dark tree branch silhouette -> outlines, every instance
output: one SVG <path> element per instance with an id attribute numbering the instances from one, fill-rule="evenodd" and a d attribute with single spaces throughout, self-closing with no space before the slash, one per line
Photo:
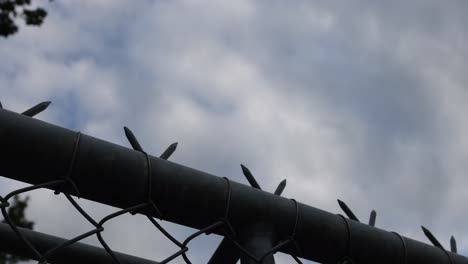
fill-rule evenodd
<path id="1" fill-rule="evenodd" d="M 25 210 L 28 205 L 29 196 L 28 196 L 23 199 L 18 195 L 16 195 L 8 208 L 8 213 L 13 223 L 17 226 L 33 230 L 34 222 L 28 220 L 25 216 Z M 0 264 L 12 264 L 17 263 L 20 261 L 30 260 L 29 259 L 8 254 L 0 252 Z M 2 220 L 2 224 L 6 222 L 5 220 Z"/>
<path id="2" fill-rule="evenodd" d="M 47 11 L 44 9 L 39 7 L 35 8 L 31 8 L 31 0 L 0 0 L 0 36 L 5 38 L 17 33 L 19 29 L 17 25 L 18 20 L 20 19 L 24 20 L 25 24 L 31 26 L 40 26 L 44 20 L 47 15 Z"/>

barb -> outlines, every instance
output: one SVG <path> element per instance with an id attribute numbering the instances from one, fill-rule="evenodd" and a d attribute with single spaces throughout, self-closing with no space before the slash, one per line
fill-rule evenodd
<path id="1" fill-rule="evenodd" d="M 281 196 L 281 195 L 285 188 L 286 186 L 286 184 L 287 182 L 285 178 L 284 180 L 280 182 L 280 183 L 274 192 L 275 195 Z"/>
<path id="2" fill-rule="evenodd" d="M 175 151 L 178 145 L 178 143 L 176 142 L 174 143 L 172 143 L 160 156 L 161 159 L 163 159 L 167 160 Z"/>
<path id="3" fill-rule="evenodd" d="M 342 201 L 338 199 L 339 200 L 337 200 L 340 207 L 345 213 L 348 217 L 349 218 L 358 222 L 361 222 L 358 219 L 347 205 Z"/>
<path id="4" fill-rule="evenodd" d="M 423 231 L 426 236 L 431 242 L 434 246 L 443 250 L 443 251 L 446 255 L 448 259 L 450 264 L 454 263 L 453 262 L 452 257 L 446 249 L 445 251 L 445 249 L 435 237 L 428 229 L 423 226 L 421 226 L 423 230 Z"/>
<path id="5" fill-rule="evenodd" d="M 44 101 L 46 102 L 42 102 L 23 112 L 22 115 L 23 115 L 27 116 L 32 117 L 44 111 L 51 103 L 50 101 Z"/>
<path id="6" fill-rule="evenodd" d="M 254 188 L 261 190 L 261 188 L 260 186 L 253 175 L 252 174 L 249 169 L 242 164 L 241 163 L 241 167 L 244 175 L 248 181 L 250 185 Z"/>
<path id="7" fill-rule="evenodd" d="M 429 239 L 434 246 L 439 248 L 445 250 L 438 240 L 435 237 L 428 229 L 423 226 L 421 226 L 422 229 L 427 238 Z"/>
<path id="8" fill-rule="evenodd" d="M 451 252 L 456 253 L 457 253 L 457 244 L 455 239 L 454 236 L 451 236 L 450 242 L 451 248 Z"/>
<path id="9" fill-rule="evenodd" d="M 131 130 L 127 127 L 124 127 L 125 134 L 129 142 L 134 150 L 138 151 L 143 152 L 143 150 L 141 146 Z"/>
<path id="10" fill-rule="evenodd" d="M 369 222 L 369 226 L 373 226 L 373 227 L 375 226 L 376 218 L 376 211 L 374 210 L 372 210 L 370 215 Z"/>

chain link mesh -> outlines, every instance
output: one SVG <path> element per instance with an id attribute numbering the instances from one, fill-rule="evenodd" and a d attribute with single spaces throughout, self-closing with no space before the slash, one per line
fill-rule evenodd
<path id="1" fill-rule="evenodd" d="M 103 239 L 102 234 L 106 222 L 112 219 L 128 213 L 136 214 L 144 209 L 147 212 L 152 210 L 161 220 L 163 216 L 156 204 L 152 199 L 151 186 L 152 175 L 151 174 L 151 161 L 149 156 L 145 151 L 140 151 L 146 156 L 148 174 L 147 191 L 147 200 L 129 207 L 120 210 L 104 217 L 98 221 L 92 218 L 76 201 L 70 194 L 63 192 L 64 188 L 68 185 L 80 197 L 80 190 L 70 176 L 73 170 L 78 149 L 81 134 L 77 132 L 72 156 L 67 173 L 63 178 L 56 180 L 35 185 L 13 191 L 4 196 L 0 196 L 0 208 L 3 216 L 6 222 L 20 239 L 25 244 L 38 260 L 38 264 L 46 264 L 52 255 L 62 249 L 86 238 L 95 235 L 102 246 L 105 250 L 112 258 L 115 263 L 119 264 L 123 263 L 109 246 L 107 242 Z M 53 189 L 55 195 L 63 194 L 70 203 L 90 224 L 95 228 L 43 252 L 39 252 L 33 244 L 24 236 L 11 219 L 8 213 L 7 209 L 10 205 L 9 200 L 16 195 L 43 188 Z M 296 207 L 296 217 L 293 229 L 289 237 L 280 241 L 273 247 L 260 257 L 256 257 L 241 244 L 236 237 L 236 233 L 229 220 L 229 212 L 231 197 L 231 186 L 229 178 L 224 178 L 226 182 L 226 207 L 224 215 L 209 225 L 192 234 L 182 241 L 178 240 L 165 229 L 148 213 L 144 214 L 147 218 L 166 238 L 177 246 L 180 249 L 158 263 L 164 264 L 168 263 L 179 257 L 183 259 L 185 263 L 190 264 L 192 263 L 186 254 L 189 249 L 188 245 L 194 239 L 202 234 L 210 234 L 217 230 L 222 230 L 224 236 L 234 244 L 242 254 L 257 263 L 261 263 L 264 259 L 291 244 L 297 253 L 299 250 L 295 238 L 297 224 L 299 213 L 299 208 L 297 202 L 293 200 Z M 292 255 L 293 259 L 298 263 L 302 263 L 296 255 Z"/>
<path id="2" fill-rule="evenodd" d="M 60 191 L 66 183 L 74 186 L 74 190 L 79 194 L 79 190 L 70 178 L 65 178 L 19 189 L 11 192 L 4 196 L 0 196 L 0 208 L 5 221 L 22 241 L 34 254 L 39 264 L 45 264 L 50 262 L 46 261 L 55 253 L 62 249 L 88 237 L 95 235 L 102 246 L 117 264 L 122 263 L 114 253 L 102 236 L 104 230 L 104 226 L 107 221 L 127 213 L 136 213 L 143 209 L 151 209 L 157 212 L 161 215 L 159 210 L 155 203 L 151 200 L 131 206 L 108 215 L 98 221 L 92 218 L 76 201 L 71 195 Z M 94 226 L 94 229 L 77 236 L 44 252 L 39 252 L 36 248 L 21 232 L 13 222 L 10 217 L 7 210 L 10 205 L 9 200 L 15 196 L 35 190 L 45 188 L 54 189 L 56 195 L 63 194 L 70 203 L 88 222 Z M 222 229 L 226 236 L 244 255 L 258 263 L 260 263 L 268 256 L 275 253 L 286 246 L 292 243 L 298 251 L 297 245 L 294 239 L 295 229 L 289 238 L 280 242 L 261 257 L 257 258 L 250 252 L 244 248 L 236 238 L 236 234 L 228 219 L 230 198 L 230 182 L 226 177 L 227 189 L 226 210 L 225 215 L 218 220 L 194 233 L 187 237 L 184 241 L 180 241 L 175 238 L 155 220 L 156 219 L 148 214 L 144 215 L 166 238 L 177 246 L 179 250 L 163 260 L 159 261 L 160 264 L 168 263 L 180 256 L 187 263 L 192 263 L 186 254 L 189 249 L 188 245 L 194 239 L 202 234 L 210 234 L 215 230 Z M 302 263 L 297 256 L 293 255 L 293 257 L 297 263 Z"/>
<path id="3" fill-rule="evenodd" d="M 145 215 L 155 228 L 159 230 L 170 242 L 177 246 L 178 250 L 158 263 L 162 264 L 169 263 L 178 258 L 182 258 L 185 263 L 192 263 L 188 257 L 189 243 L 194 239 L 203 234 L 209 235 L 215 232 L 222 235 L 236 247 L 240 254 L 256 263 L 262 263 L 264 259 L 287 247 L 292 252 L 291 256 L 296 263 L 303 263 L 297 256 L 302 255 L 299 246 L 295 239 L 299 216 L 299 205 L 293 198 L 296 214 L 290 235 L 281 239 L 261 256 L 257 257 L 243 246 L 239 240 L 229 218 L 229 213 L 231 201 L 231 183 L 228 178 L 224 178 L 226 183 L 225 206 L 224 214 L 212 223 L 186 237 L 184 241 L 179 241 L 157 222 L 152 214 L 161 220 L 165 218 L 157 206 L 157 201 L 152 200 L 152 173 L 150 156 L 144 151 L 133 134 L 128 128 L 124 127 L 125 133 L 133 149 L 144 154 L 146 159 L 147 179 L 146 200 L 108 215 L 98 221 L 94 219 L 77 203 L 68 190 L 72 190 L 75 196 L 80 197 L 80 191 L 71 176 L 74 169 L 81 136 L 80 131 L 76 135 L 72 155 L 66 173 L 63 178 L 18 189 L 9 193 L 4 197 L 0 195 L 0 208 L 5 221 L 16 235 L 34 256 L 40 264 L 46 264 L 51 257 L 59 251 L 84 239 L 95 235 L 103 248 L 115 263 L 119 264 L 123 263 L 109 246 L 102 236 L 105 224 L 110 220 L 128 213 L 134 214 L 139 213 Z M 11 205 L 8 200 L 17 195 L 30 192 L 42 188 L 53 189 L 56 196 L 63 194 L 70 204 L 95 228 L 41 252 L 33 245 L 13 222 L 7 210 Z M 32 117 L 46 109 L 50 102 L 42 102 L 21 114 Z M 168 160 L 178 143 L 174 143 L 159 158 Z M 254 182 L 253 187 L 259 188 L 258 184 L 248 170 L 244 166 L 242 171 L 247 172 L 246 178 Z M 345 257 L 337 263 L 354 263 L 350 258 Z M 285 187 L 285 182 L 280 185 L 275 194 L 279 195 Z M 343 217 L 344 221 L 348 224 L 347 220 Z M 0 102 L 0 109 L 3 107 Z"/>

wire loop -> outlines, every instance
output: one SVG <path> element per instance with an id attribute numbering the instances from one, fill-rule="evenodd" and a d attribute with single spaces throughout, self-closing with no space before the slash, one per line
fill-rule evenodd
<path id="1" fill-rule="evenodd" d="M 338 216 L 342 218 L 345 223 L 346 231 L 347 236 L 346 234 L 347 239 L 346 244 L 346 255 L 337 263 L 344 263 L 342 264 L 349 263 L 354 263 L 354 262 L 351 257 L 351 232 L 348 220 L 347 219 L 347 218 L 340 214 L 337 214 Z"/>

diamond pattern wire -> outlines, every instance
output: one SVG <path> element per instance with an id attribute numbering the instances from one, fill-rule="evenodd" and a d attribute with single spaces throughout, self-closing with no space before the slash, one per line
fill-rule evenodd
<path id="1" fill-rule="evenodd" d="M 150 208 L 161 215 L 159 209 L 151 199 L 145 202 L 120 210 L 105 217 L 98 221 L 94 220 L 76 201 L 70 194 L 62 193 L 66 198 L 81 215 L 96 228 L 65 242 L 45 252 L 39 252 L 29 240 L 25 238 L 16 226 L 12 222 L 6 209 L 10 206 L 9 199 L 16 195 L 43 188 L 56 188 L 55 194 L 58 195 L 66 184 L 70 184 L 79 195 L 79 192 L 72 180 L 68 176 L 63 179 L 57 180 L 19 189 L 9 193 L 4 197 L 0 196 L 0 208 L 3 216 L 10 227 L 35 255 L 39 264 L 44 264 L 48 263 L 48 258 L 61 249 L 90 236 L 96 235 L 101 245 L 113 259 L 115 263 L 122 263 L 116 256 L 112 250 L 103 238 L 101 234 L 104 230 L 104 225 L 107 221 L 127 213 L 134 212 L 146 208 Z M 264 258 L 275 253 L 290 243 L 296 244 L 294 240 L 295 229 L 289 238 L 279 243 L 261 257 L 257 258 L 243 247 L 235 238 L 235 232 L 228 220 L 231 189 L 229 179 L 225 178 L 227 185 L 227 194 L 225 215 L 212 224 L 194 233 L 181 242 L 176 239 L 156 221 L 153 217 L 146 215 L 149 221 L 163 234 L 173 243 L 179 247 L 179 250 L 160 262 L 162 264 L 170 262 L 180 256 L 181 256 L 186 263 L 192 263 L 185 253 L 189 250 L 188 245 L 192 240 L 204 233 L 209 234 L 216 229 L 223 228 L 225 232 L 226 237 L 232 241 L 241 252 L 256 262 L 261 263 Z M 297 263 L 302 263 L 294 254 L 293 257 Z M 151 167 L 148 156 L 145 152 L 148 162 Z M 151 191 L 149 188 L 148 193 L 150 198 Z M 79 140 L 79 134 L 77 134 L 77 143 Z M 70 164 L 73 165 L 73 159 Z M 149 181 L 152 178 L 148 177 Z"/>
<path id="2" fill-rule="evenodd" d="M 108 215 L 98 221 L 92 218 L 76 201 L 70 194 L 63 192 L 63 190 L 68 184 L 76 194 L 80 197 L 80 191 L 70 176 L 74 170 L 75 159 L 77 155 L 81 134 L 77 132 L 72 155 L 67 172 L 63 179 L 56 180 L 35 185 L 10 192 L 4 197 L 0 195 L 0 206 L 1 212 L 6 222 L 20 239 L 35 256 L 39 264 L 47 264 L 49 258 L 62 249 L 86 238 L 95 235 L 102 246 L 105 250 L 112 258 L 114 262 L 118 264 L 122 263 L 114 253 L 102 236 L 105 223 L 112 219 L 128 213 L 134 214 L 143 209 L 148 209 L 153 210 L 162 220 L 163 216 L 159 209 L 151 197 L 151 182 L 152 178 L 151 171 L 151 162 L 148 154 L 143 150 L 131 131 L 125 127 L 125 132 L 131 144 L 134 149 L 143 153 L 146 156 L 148 176 L 147 200 L 140 203 Z M 10 206 L 9 199 L 18 194 L 25 193 L 42 188 L 46 188 L 55 189 L 54 194 L 58 196 L 61 192 L 77 211 L 91 224 L 96 228 L 77 236 L 43 252 L 39 252 L 33 244 L 26 238 L 12 221 L 6 209 Z M 226 182 L 226 205 L 225 214 L 212 224 L 194 233 L 181 242 L 175 238 L 156 221 L 153 217 L 148 214 L 145 215 L 151 223 L 170 241 L 180 248 L 179 250 L 158 263 L 164 264 L 168 263 L 180 256 L 188 264 L 192 263 L 186 254 L 189 249 L 188 244 L 194 239 L 204 233 L 208 235 L 217 229 L 222 229 L 226 238 L 233 242 L 240 252 L 257 263 L 261 263 L 266 257 L 275 253 L 291 243 L 296 249 L 296 253 L 299 250 L 294 238 L 299 214 L 299 208 L 296 201 L 293 200 L 296 205 L 296 219 L 294 227 L 290 236 L 286 239 L 280 242 L 259 258 L 244 248 L 236 238 L 236 234 L 232 226 L 229 221 L 229 212 L 231 196 L 231 185 L 229 179 L 225 178 Z M 175 149 L 178 143 L 173 143 L 161 156 L 161 158 L 168 159 Z M 297 263 L 302 263 L 297 256 L 291 255 Z M 36 110 L 31 116 L 41 112 Z M 47 105 L 39 110 L 44 110 Z"/>
<path id="3" fill-rule="evenodd" d="M 128 213 L 134 214 L 139 213 L 144 214 L 147 218 L 165 237 L 179 248 L 176 252 L 157 263 L 169 263 L 175 259 L 181 257 L 185 263 L 191 263 L 186 253 L 189 249 L 188 245 L 194 239 L 204 233 L 208 235 L 215 232 L 220 233 L 238 249 L 240 254 L 256 263 L 262 263 L 265 259 L 288 246 L 293 250 L 292 258 L 298 263 L 302 263 L 296 255 L 302 255 L 298 244 L 295 239 L 299 217 L 299 205 L 293 198 L 296 212 L 294 224 L 290 234 L 287 238 L 281 240 L 274 246 L 265 252 L 261 257 L 257 257 L 243 246 L 236 235 L 236 232 L 230 222 L 231 184 L 229 178 L 224 178 L 226 183 L 225 206 L 224 214 L 211 224 L 190 235 L 182 242 L 176 239 L 166 230 L 148 213 L 143 213 L 143 208 L 146 212 L 151 211 L 162 220 L 164 217 L 157 205 L 157 201 L 152 201 L 152 173 L 150 156 L 144 150 L 129 128 L 124 127 L 125 133 L 133 149 L 144 154 L 146 159 L 147 183 L 146 200 L 108 215 L 98 221 L 92 218 L 76 201 L 65 188 L 73 191 L 74 195 L 80 198 L 80 190 L 71 178 L 80 142 L 81 132 L 76 134 L 72 155 L 66 173 L 62 179 L 42 183 L 12 191 L 4 197 L 0 195 L 0 210 L 6 222 L 17 237 L 38 260 L 38 264 L 47 264 L 51 257 L 62 249 L 77 243 L 85 238 L 95 235 L 102 246 L 114 263 L 129 263 L 121 261 L 103 238 L 102 234 L 106 222 L 112 219 Z M 42 188 L 53 189 L 56 196 L 62 193 L 72 205 L 94 228 L 87 232 L 65 241 L 44 251 L 40 252 L 13 222 L 10 217 L 7 210 L 10 205 L 9 200 L 16 195 Z M 448 258 L 450 263 L 454 263 L 451 256 L 428 229 L 422 227 L 424 233 L 434 246 L 444 251 Z M 49 106 L 51 102 L 43 102 L 21 113 L 27 116 L 32 117 L 43 111 Z M 248 169 L 242 165 L 242 171 L 253 188 L 262 189 Z M 344 216 L 339 215 L 344 221 L 347 231 L 347 255 L 351 257 L 351 233 L 348 220 Z M 345 213 L 349 219 L 359 222 L 359 220 L 345 203 L 338 200 L 339 205 Z M 160 159 L 168 159 L 176 149 L 178 143 L 173 143 L 160 155 Z M 404 264 L 407 260 L 407 245 L 402 236 L 394 232 L 402 242 L 404 255 Z M 457 253 L 456 239 L 452 235 L 450 252 Z M 342 264 L 349 264 L 356 263 L 350 258 L 345 256 L 337 263 Z M 372 210 L 369 222 L 369 226 L 375 226 L 376 212 Z M 286 182 L 282 181 L 274 194 L 280 195 L 285 186 Z M 0 109 L 3 107 L 0 101 Z"/>

